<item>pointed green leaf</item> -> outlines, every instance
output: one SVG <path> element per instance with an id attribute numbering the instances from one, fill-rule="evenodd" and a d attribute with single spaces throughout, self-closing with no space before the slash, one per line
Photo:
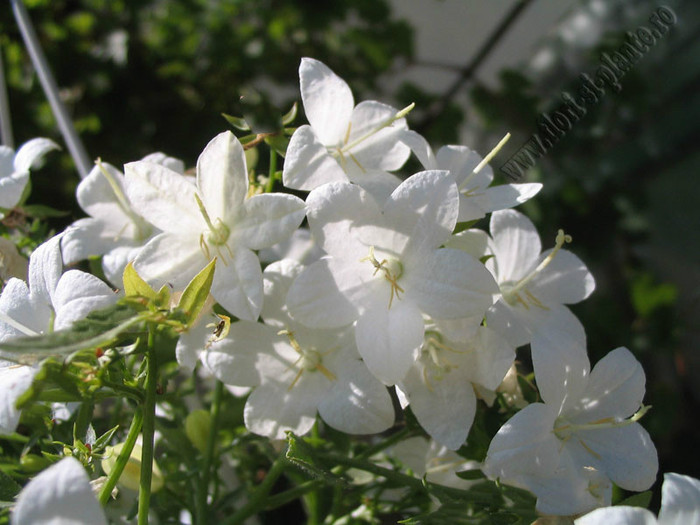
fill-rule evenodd
<path id="1" fill-rule="evenodd" d="M 321 479 L 330 484 L 340 485 L 348 487 L 348 483 L 342 478 L 332 473 L 330 469 L 323 465 L 321 460 L 317 458 L 314 449 L 310 446 L 302 439 L 296 436 L 292 432 L 288 432 L 288 449 L 286 453 L 286 459 L 311 476 L 315 478 Z"/>
<path id="2" fill-rule="evenodd" d="M 190 324 L 198 317 L 209 295 L 215 271 L 216 259 L 215 257 L 207 266 L 194 277 L 184 290 L 177 306 L 186 314 L 186 323 Z"/>
<path id="3" fill-rule="evenodd" d="M 21 490 L 21 486 L 17 483 L 10 477 L 2 471 L 0 469 L 0 500 L 5 501 L 13 501 L 15 497 Z"/>
<path id="4" fill-rule="evenodd" d="M 282 118 L 282 124 L 286 126 L 292 123 L 295 119 L 297 115 L 298 110 L 298 106 L 296 102 L 295 101 L 292 107 Z"/>
<path id="5" fill-rule="evenodd" d="M 63 217 L 69 215 L 70 212 L 66 211 L 58 210 L 48 206 L 39 204 L 34 204 L 30 205 L 26 205 L 22 206 L 22 209 L 26 215 L 35 218 L 43 219 L 47 218 L 58 217 Z"/>
<path id="6" fill-rule="evenodd" d="M 629 506 L 645 508 L 648 508 L 652 497 L 652 491 L 645 491 L 631 496 L 619 502 L 617 505 Z"/>
<path id="7" fill-rule="evenodd" d="M 287 136 L 279 134 L 267 136 L 264 140 L 267 144 L 277 152 L 280 156 L 285 157 L 287 148 L 289 144 L 290 140 Z"/>
<path id="8" fill-rule="evenodd" d="M 250 127 L 244 118 L 239 117 L 235 117 L 235 116 L 222 113 L 222 116 L 226 119 L 228 123 L 232 125 L 233 127 L 242 131 L 250 131 Z"/>
<path id="9" fill-rule="evenodd" d="M 133 266 L 133 262 L 129 262 L 124 271 L 123 276 L 124 290 L 126 296 L 142 296 L 151 299 L 156 299 L 156 292 L 142 279 Z"/>

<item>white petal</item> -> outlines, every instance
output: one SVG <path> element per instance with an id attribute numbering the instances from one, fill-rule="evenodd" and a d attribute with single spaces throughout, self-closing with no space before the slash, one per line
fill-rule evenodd
<path id="1" fill-rule="evenodd" d="M 212 315 L 198 320 L 196 325 L 180 335 L 176 347 L 176 358 L 179 365 L 187 369 L 192 372 L 197 364 L 206 344 L 213 333 L 213 328 L 208 326 L 210 318 L 212 323 L 216 318 Z"/>
<path id="2" fill-rule="evenodd" d="M 145 156 L 141 160 L 155 163 L 160 164 L 180 174 L 184 174 L 185 170 L 185 166 L 183 161 L 179 159 L 169 156 L 162 152 L 155 152 Z"/>
<path id="3" fill-rule="evenodd" d="M 445 246 L 450 248 L 462 250 L 474 257 L 479 259 L 487 255 L 491 254 L 491 240 L 484 231 L 476 229 L 470 229 L 459 232 L 451 237 Z"/>
<path id="4" fill-rule="evenodd" d="M 495 261 L 497 265 L 497 271 L 499 283 L 509 280 L 518 281 L 533 269 L 541 251 L 541 242 L 535 227 L 529 219 L 515 210 L 501 210 L 493 213 L 491 217 L 490 230 L 494 243 Z"/>
<path id="5" fill-rule="evenodd" d="M 329 153 L 325 145 L 323 145 L 310 126 L 304 125 L 298 128 L 292 136 L 287 149 L 283 170 L 283 185 L 289 188 L 310 191 L 324 184 L 332 182 L 347 182 L 348 178 L 338 161 Z"/>
<path id="6" fill-rule="evenodd" d="M 399 283 L 406 291 L 406 298 L 416 302 L 423 312 L 437 319 L 453 319 L 483 315 L 492 304 L 494 294 L 498 293 L 498 286 L 484 265 L 466 253 L 459 250 L 445 248 L 426 253 L 417 261 L 406 261 L 404 268 L 404 276 Z"/>
<path id="7" fill-rule="evenodd" d="M 90 172 L 78 185 L 76 192 L 78 202 L 83 210 L 92 217 L 99 217 L 105 221 L 122 224 L 129 221 L 118 200 L 113 188 L 102 171 L 103 169 L 110 174 L 119 191 L 125 194 L 124 175 L 113 166 L 107 163 L 102 163 L 102 169 L 98 165 L 94 166 Z"/>
<path id="8" fill-rule="evenodd" d="M 661 521 L 657 522 L 656 517 L 647 509 L 637 507 L 619 506 L 615 506 L 596 509 L 574 521 L 575 525 L 658 525 L 666 525 L 666 523 Z M 684 521 L 677 524 L 682 525 L 693 522 Z"/>
<path id="9" fill-rule="evenodd" d="M 383 303 L 367 310 L 358 319 L 355 330 L 356 341 L 358 350 L 371 372 L 381 381 L 387 385 L 394 385 L 403 379 L 415 358 L 416 353 L 423 343 L 424 323 L 421 313 L 413 304 L 407 301 L 394 301 L 390 309 Z"/>
<path id="10" fill-rule="evenodd" d="M 211 291 L 211 293 L 217 301 L 232 314 L 241 319 L 252 321 L 257 319 L 261 311 L 263 296 L 262 273 L 257 255 L 253 252 L 240 246 L 235 253 L 233 259 L 227 258 L 218 260 Z"/>
<path id="11" fill-rule="evenodd" d="M 24 171 L 28 171 L 33 168 L 38 161 L 48 152 L 54 149 L 61 149 L 56 143 L 46 138 L 35 138 L 23 144 L 16 153 L 14 160 L 14 166 L 15 170 L 20 172 Z"/>
<path id="12" fill-rule="evenodd" d="M 585 448 L 579 445 L 575 448 L 580 464 L 584 465 L 588 464 L 597 465 L 614 483 L 627 490 L 636 491 L 645 491 L 654 483 L 658 470 L 658 461 L 657 452 L 648 434 L 640 424 L 634 423 L 629 425 L 609 428 L 596 428 L 589 430 L 577 430 L 576 435 L 576 441 L 571 440 L 572 449 L 578 441 L 586 444 Z"/>
<path id="13" fill-rule="evenodd" d="M 17 525 L 107 525 L 107 519 L 92 490 L 88 477 L 83 467 L 75 458 L 67 457 L 37 475 L 22 491 L 18 497 L 12 517 L 11 523 Z"/>
<path id="14" fill-rule="evenodd" d="M 659 513 L 659 525 L 676 525 L 695 524 L 700 523 L 700 480 L 692 477 L 673 473 L 668 473 L 664 475 L 664 482 L 662 488 L 662 498 L 661 509 Z"/>
<path id="15" fill-rule="evenodd" d="M 514 415 L 498 432 L 490 444 L 483 470 L 490 479 L 501 478 L 505 480 L 520 474 L 541 475 L 549 475 L 553 473 L 559 462 L 559 452 L 561 444 L 552 431 L 557 413 L 546 405 L 539 403 L 533 403 Z"/>
<path id="16" fill-rule="evenodd" d="M 11 209 L 18 203 L 21 197 L 29 179 L 29 172 L 25 171 L 0 178 L 0 208 L 4 208 Z"/>
<path id="17" fill-rule="evenodd" d="M 384 171 L 374 170 L 352 174 L 351 181 L 358 185 L 368 192 L 378 204 L 383 204 L 395 189 L 402 183 L 402 179 L 394 175 Z"/>
<path id="18" fill-rule="evenodd" d="M 47 330 L 52 314 L 50 303 L 38 304 L 31 299 L 29 289 L 24 281 L 12 277 L 5 285 L 0 296 L 0 312 L 9 318 L 10 322 L 4 322 L 0 317 L 0 341 L 5 341 L 13 338 L 39 334 Z"/>
<path id="19" fill-rule="evenodd" d="M 279 340 L 275 329 L 256 322 L 240 321 L 231 325 L 228 336 L 223 340 L 216 342 L 210 342 L 208 348 L 201 355 L 202 361 L 211 372 L 220 380 L 227 385 L 243 386 L 256 386 L 262 382 L 256 364 L 260 353 L 274 354 L 274 343 Z"/>
<path id="20" fill-rule="evenodd" d="M 283 259 L 267 265 L 263 273 L 263 280 L 264 300 L 261 315 L 266 324 L 281 327 L 289 324 L 291 320 L 287 311 L 286 298 L 289 290 L 294 280 L 303 270 L 304 266 L 293 260 L 289 259 Z"/>
<path id="21" fill-rule="evenodd" d="M 424 383 L 423 370 L 423 365 L 419 364 L 410 368 L 409 372 L 401 382 L 403 389 L 406 393 L 412 410 L 421 425 L 432 438 L 451 450 L 455 450 L 464 444 L 472 424 L 476 411 L 476 398 L 471 382 L 465 378 L 463 373 L 456 369 L 446 373 L 438 380 L 427 375 L 428 384 Z"/>
<path id="22" fill-rule="evenodd" d="M 344 326 L 357 319 L 359 309 L 376 288 L 367 282 L 364 275 L 356 271 L 355 266 L 342 264 L 332 258 L 326 257 L 309 266 L 294 281 L 287 297 L 287 303 L 290 315 L 297 321 L 308 326 L 318 328 L 332 328 Z"/>
<path id="23" fill-rule="evenodd" d="M 542 299 L 545 304 L 549 302 L 556 302 L 560 304 L 574 304 L 588 297 L 595 288 L 595 280 L 585 265 L 577 256 L 565 250 L 560 250 L 546 268 L 541 271 L 531 282 L 529 287 L 534 295 Z M 547 250 L 541 255 L 540 260 L 544 260 L 553 250 Z"/>
<path id="24" fill-rule="evenodd" d="M 511 208 L 527 201 L 536 195 L 544 187 L 539 183 L 524 183 L 520 184 L 507 184 L 491 187 L 484 190 L 486 201 L 484 211 L 489 212 Z"/>
<path id="25" fill-rule="evenodd" d="M 493 173 L 492 169 L 488 164 L 481 169 L 477 174 L 473 174 L 473 171 L 482 160 L 482 157 L 476 152 L 465 146 L 452 145 L 448 145 L 440 148 L 437 153 L 437 162 L 440 169 L 449 170 L 459 186 L 461 191 L 472 189 L 477 189 L 486 188 L 493 179 Z M 469 179 L 465 185 L 464 182 L 467 178 Z"/>
<path id="26" fill-rule="evenodd" d="M 339 77 L 329 68 L 318 60 L 303 57 L 299 69 L 301 95 L 305 113 L 309 122 L 322 143 L 327 146 L 336 146 L 347 133 L 354 105 L 354 101 L 351 91 L 346 82 Z"/>
<path id="27" fill-rule="evenodd" d="M 234 224 L 229 242 L 234 248 L 240 244 L 251 249 L 256 250 L 271 246 L 289 238 L 294 230 L 299 226 L 305 217 L 306 211 L 304 201 L 292 195 L 281 194 L 262 194 L 253 196 L 247 199 L 244 204 L 244 213 Z"/>
<path id="28" fill-rule="evenodd" d="M 39 370 L 39 368 L 24 366 L 0 360 L 0 434 L 10 434 L 14 432 L 19 421 L 20 415 L 20 410 L 15 406 L 18 399 L 31 385 L 34 377 Z"/>
<path id="29" fill-rule="evenodd" d="M 587 354 L 584 329 L 571 331 L 567 325 L 560 322 L 558 315 L 552 315 L 539 329 L 533 336 L 531 343 L 533 366 L 541 398 L 559 412 L 564 407 L 574 405 L 579 401 L 586 387 L 590 369 L 590 365 Z"/>
<path id="30" fill-rule="evenodd" d="M 92 255 L 102 255 L 115 247 L 115 234 L 118 232 L 112 232 L 106 229 L 110 226 L 103 221 L 92 218 L 84 218 L 75 222 L 66 230 L 61 243 L 62 257 L 66 265 L 70 265 L 76 262 L 86 259 Z"/>
<path id="31" fill-rule="evenodd" d="M 75 321 L 83 318 L 92 311 L 110 306 L 116 302 L 117 296 L 110 287 L 98 278 L 90 274 L 77 270 L 70 270 L 61 276 L 53 297 L 53 303 L 56 316 L 53 327 L 57 330 L 69 327 Z"/>
<path id="32" fill-rule="evenodd" d="M 478 330 L 478 334 L 477 338 L 474 342 L 476 353 L 475 352 L 476 364 L 474 371 L 470 374 L 472 382 L 477 383 L 491 390 L 495 390 L 501 383 L 512 365 L 515 358 L 515 353 L 513 347 L 501 336 L 496 332 L 488 327 L 480 326 Z"/>
<path id="33" fill-rule="evenodd" d="M 399 136 L 400 140 L 409 147 L 416 156 L 423 166 L 424 170 L 434 170 L 439 169 L 435 156 L 430 146 L 425 138 L 413 130 L 403 130 Z"/>
<path id="34" fill-rule="evenodd" d="M 610 352 L 595 365 L 589 377 L 588 383 L 580 402 L 580 417 L 577 422 L 585 423 L 611 417 L 618 419 L 623 419 L 629 417 L 641 406 L 645 391 L 645 374 L 640 364 L 632 354 L 623 346 Z"/>
<path id="35" fill-rule="evenodd" d="M 53 237 L 38 247 L 31 255 L 29 261 L 29 269 L 28 271 L 30 292 L 33 299 L 41 304 L 50 305 L 52 296 L 60 278 L 63 268 L 60 246 L 61 234 Z"/>
<path id="36" fill-rule="evenodd" d="M 194 185 L 183 176 L 161 165 L 142 161 L 125 164 L 125 188 L 134 210 L 155 226 L 165 232 L 194 234 L 198 235 L 207 230 L 207 226 L 199 211 L 195 197 L 196 190 Z"/>
<path id="37" fill-rule="evenodd" d="M 198 245 L 199 237 L 189 236 L 184 232 L 180 235 L 173 233 L 161 233 L 150 240 L 139 253 L 134 262 L 134 266 L 140 276 L 157 289 L 167 282 L 177 289 L 183 289 L 196 274 L 204 268 L 209 261 Z"/>
<path id="38" fill-rule="evenodd" d="M 198 159 L 196 184 L 205 207 L 212 221 L 218 218 L 229 225 L 242 205 L 248 191 L 248 175 L 243 147 L 238 140 L 229 130 L 218 135 L 208 143 Z"/>
<path id="39" fill-rule="evenodd" d="M 319 413 L 326 423 L 336 429 L 349 434 L 376 434 L 389 428 L 394 424 L 395 415 L 391 399 L 385 386 L 374 377 L 361 360 L 354 358 L 343 363 L 343 367 L 338 370 L 338 377 L 330 391 L 325 395 L 318 407 Z"/>
<path id="40" fill-rule="evenodd" d="M 114 247 L 102 257 L 102 266 L 105 276 L 112 285 L 123 290 L 123 273 L 128 263 L 133 261 L 137 258 L 143 247 L 142 245 L 132 246 L 127 245 L 123 246 Z"/>
<path id="41" fill-rule="evenodd" d="M 401 168 L 410 155 L 410 149 L 399 139 L 407 127 L 405 119 L 399 119 L 390 126 L 382 127 L 395 116 L 398 111 L 394 108 L 376 101 L 363 101 L 354 108 L 351 119 L 351 131 L 345 144 L 350 145 L 359 140 L 361 141 L 344 153 L 348 173 L 374 170 L 393 171 Z"/>

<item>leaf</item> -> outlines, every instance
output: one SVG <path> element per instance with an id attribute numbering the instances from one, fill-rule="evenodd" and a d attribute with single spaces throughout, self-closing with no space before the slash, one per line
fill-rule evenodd
<path id="1" fill-rule="evenodd" d="M 30 205 L 26 205 L 22 206 L 22 209 L 26 215 L 34 218 L 45 219 L 45 218 L 62 217 L 69 215 L 70 211 L 64 211 L 55 209 L 48 206 L 43 205 L 39 204 L 34 204 Z"/>
<path id="2" fill-rule="evenodd" d="M 222 115 L 227 121 L 230 124 L 235 128 L 242 131 L 250 131 L 251 129 L 247 123 L 244 118 L 234 116 L 222 113 Z"/>
<path id="3" fill-rule="evenodd" d="M 21 486 L 17 483 L 10 477 L 2 471 L 0 469 L 0 500 L 5 501 L 13 501 L 15 497 L 21 490 Z"/>
<path id="4" fill-rule="evenodd" d="M 329 468 L 326 468 L 316 456 L 314 449 L 301 439 L 288 431 L 288 449 L 285 456 L 288 460 L 311 476 L 315 478 L 321 479 L 330 484 L 348 487 L 348 483 L 342 478 L 332 473 Z"/>
<path id="5" fill-rule="evenodd" d="M 209 295 L 215 271 L 216 259 L 215 257 L 208 265 L 193 278 L 184 290 L 177 306 L 186 314 L 186 324 L 190 324 L 196 320 L 200 313 Z"/>
<path id="6" fill-rule="evenodd" d="M 648 508 L 652 497 L 652 491 L 645 491 L 631 496 L 619 502 L 617 505 L 630 506 L 635 507 Z"/>
<path id="7" fill-rule="evenodd" d="M 297 115 L 298 111 L 298 106 L 295 101 L 291 108 L 287 113 L 282 116 L 282 125 L 286 126 L 292 123 L 295 119 Z"/>
<path id="8" fill-rule="evenodd" d="M 97 453 L 103 450 L 110 443 L 115 432 L 119 429 L 119 424 L 107 431 L 102 435 L 96 439 L 92 447 L 92 452 Z"/>
<path id="9" fill-rule="evenodd" d="M 457 471 L 456 474 L 460 479 L 470 480 L 482 479 L 486 477 L 480 469 L 471 469 L 473 470 Z"/>
<path id="10" fill-rule="evenodd" d="M 290 139 L 280 134 L 273 135 L 267 136 L 264 140 L 269 146 L 275 150 L 278 154 L 284 158 L 286 154 L 286 151 L 290 141 Z"/>
<path id="11" fill-rule="evenodd" d="M 15 355 L 3 357 L 19 363 L 30 365 L 51 356 L 69 356 L 81 350 L 92 348 L 109 346 L 115 342 L 133 326 L 141 322 L 143 317 L 135 314 L 130 307 L 120 302 L 110 307 L 92 312 L 84 319 L 75 322 L 71 328 L 43 335 L 13 339 L 0 343 L 0 351 Z"/>
<path id="12" fill-rule="evenodd" d="M 156 299 L 156 291 L 148 285 L 145 280 L 142 279 L 133 266 L 133 262 L 129 262 L 125 268 L 123 275 L 124 290 L 126 296 L 142 296 L 151 299 Z"/>

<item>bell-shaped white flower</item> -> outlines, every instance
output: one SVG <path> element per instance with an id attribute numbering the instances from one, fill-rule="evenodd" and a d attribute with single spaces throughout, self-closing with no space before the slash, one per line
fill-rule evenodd
<path id="1" fill-rule="evenodd" d="M 515 210 L 503 210 L 492 213 L 490 227 L 493 241 L 490 250 L 493 256 L 486 261 L 486 266 L 494 275 L 501 291 L 500 299 L 487 312 L 487 325 L 506 337 L 514 347 L 527 344 L 538 327 L 548 320 L 556 316 L 560 325 L 566 325 L 573 331 L 580 331 L 580 321 L 563 305 L 576 303 L 588 297 L 595 289 L 595 280 L 585 265 L 578 257 L 561 247 L 572 239 L 560 230 L 553 249 L 541 253 L 541 242 L 535 227 L 529 219 Z"/>
<path id="2" fill-rule="evenodd" d="M 37 248 L 29 258 L 28 283 L 15 278 L 9 279 L 0 296 L 0 342 L 18 337 L 39 335 L 70 327 L 73 322 L 86 316 L 90 311 L 108 306 L 116 302 L 116 296 L 112 289 L 99 279 L 82 271 L 72 270 L 62 274 L 63 267 L 60 248 L 61 235 L 52 238 Z M 6 433 L 13 432 L 19 419 L 19 412 L 14 406 L 17 399 L 27 388 L 38 368 L 18 365 L 0 359 L 0 431 Z M 17 356 L 5 355 L 6 360 Z"/>
<path id="3" fill-rule="evenodd" d="M 661 503 L 658 519 L 648 510 L 640 507 L 619 506 L 602 508 L 597 509 L 576 520 L 574 525 L 695 525 L 700 524 L 700 480 L 692 477 L 668 472 L 664 477 L 664 482 L 662 486 Z"/>
<path id="4" fill-rule="evenodd" d="M 399 132 L 406 129 L 405 112 L 399 112 L 394 108 L 376 101 L 365 101 L 355 106 L 352 92 L 346 83 L 321 62 L 310 58 L 303 58 L 299 67 L 301 95 L 306 115 L 310 125 L 300 126 L 293 135 L 287 150 L 283 173 L 283 184 L 290 188 L 309 191 L 325 183 L 337 181 L 351 181 L 359 184 L 372 193 L 386 198 L 401 180 L 387 172 L 399 169 L 408 158 L 410 151 L 399 139 Z"/>
<path id="5" fill-rule="evenodd" d="M 58 145 L 46 138 L 35 138 L 23 144 L 16 153 L 9 147 L 0 145 L 0 209 L 11 209 L 19 202 L 29 180 L 29 173 L 32 166 L 39 162 L 46 153 L 53 149 L 59 149 Z M 0 210 L 0 218 L 4 216 Z"/>
<path id="6" fill-rule="evenodd" d="M 359 352 L 374 375 L 386 384 L 395 384 L 405 376 L 423 344 L 424 334 L 424 314 L 436 319 L 452 319 L 482 315 L 492 303 L 497 286 L 490 274 L 480 262 L 462 251 L 441 247 L 449 238 L 456 223 L 459 198 L 455 181 L 444 171 L 420 172 L 405 181 L 394 191 L 381 208 L 369 194 L 357 185 L 345 183 L 331 183 L 313 190 L 307 198 L 309 223 L 313 236 L 329 255 L 306 268 L 293 284 L 288 297 L 289 310 L 294 319 L 310 327 L 325 328 L 341 327 L 355 322 L 355 336 Z"/>
<path id="7" fill-rule="evenodd" d="M 477 399 L 475 392 L 475 384 L 494 391 L 499 386 L 515 358 L 514 350 L 504 339 L 491 329 L 483 326 L 474 326 L 470 337 L 452 341 L 436 330 L 426 329 L 425 339 L 418 359 L 414 362 L 406 376 L 398 385 L 404 396 L 403 406 L 410 404 L 412 410 L 421 425 L 432 438 L 449 449 L 455 450 L 464 444 L 475 416 Z"/>
<path id="8" fill-rule="evenodd" d="M 504 184 L 490 187 L 494 177 L 492 168 L 487 164 L 475 172 L 482 160 L 479 154 L 465 146 L 449 145 L 441 147 L 436 156 L 424 137 L 412 130 L 407 130 L 401 133 L 401 140 L 410 147 L 426 170 L 448 170 L 456 180 L 460 193 L 460 206 L 458 222 L 472 221 L 483 217 L 490 212 L 511 208 L 523 203 L 535 196 L 543 188 L 541 183 Z"/>
<path id="9" fill-rule="evenodd" d="M 78 203 L 89 216 L 75 222 L 67 229 L 61 245 L 64 262 L 70 264 L 97 255 L 103 255 L 103 269 L 108 279 L 116 286 L 122 287 L 122 276 L 126 265 L 136 257 L 141 247 L 154 235 L 160 232 L 134 210 L 125 190 L 124 175 L 112 165 L 98 161 L 96 165 L 79 184 L 76 191 Z M 184 174 L 184 164 L 178 160 L 160 153 L 155 153 L 144 157 L 143 161 L 160 164 L 180 174 Z"/>
<path id="10" fill-rule="evenodd" d="M 126 164 L 126 192 L 135 210 L 161 231 L 139 252 L 134 266 L 144 278 L 158 286 L 168 281 L 176 288 L 183 288 L 212 258 L 218 258 L 211 293 L 219 303 L 235 316 L 249 320 L 256 320 L 262 306 L 262 274 L 255 250 L 271 246 L 289 237 L 304 218 L 305 208 L 302 199 L 286 194 L 261 194 L 248 197 L 248 176 L 243 148 L 233 134 L 224 131 L 210 142 L 198 159 L 196 185 L 191 184 L 177 173 L 159 164 L 143 161 Z"/>
<path id="11" fill-rule="evenodd" d="M 264 272 L 265 300 L 262 316 L 266 324 L 242 321 L 232 324 L 226 338 L 208 341 L 201 358 L 207 368 L 224 383 L 241 386 L 255 386 L 246 403 L 244 414 L 245 424 L 250 431 L 276 439 L 284 439 L 286 430 L 301 435 L 309 431 L 314 424 L 317 411 L 326 423 L 337 429 L 350 434 L 372 434 L 388 429 L 394 423 L 394 409 L 386 388 L 371 374 L 358 355 L 350 330 L 323 330 L 304 327 L 290 318 L 285 307 L 285 298 L 294 278 L 304 268 L 293 260 L 282 260 L 268 266 Z"/>
<path id="12" fill-rule="evenodd" d="M 543 513 L 574 514 L 588 511 L 609 501 L 610 488 L 606 478 L 624 489 L 638 491 L 646 490 L 654 482 L 658 467 L 657 452 L 647 433 L 637 421 L 646 410 L 640 408 L 645 388 L 645 377 L 641 366 L 626 348 L 618 348 L 599 361 L 591 372 L 585 349 L 585 341 L 580 334 L 572 338 L 553 329 L 538 331 L 531 344 L 536 381 L 544 403 L 533 403 L 519 412 L 504 425 L 492 440 L 485 463 L 484 471 L 489 477 L 530 489 L 538 495 L 538 507 Z M 589 494 L 569 494 L 563 500 L 560 493 L 565 485 Z"/>
<path id="13" fill-rule="evenodd" d="M 87 473 L 79 461 L 72 457 L 67 457 L 40 473 L 27 484 L 19 494 L 9 523 L 16 525 L 107 525 L 107 520 L 103 510 L 93 493 Z"/>

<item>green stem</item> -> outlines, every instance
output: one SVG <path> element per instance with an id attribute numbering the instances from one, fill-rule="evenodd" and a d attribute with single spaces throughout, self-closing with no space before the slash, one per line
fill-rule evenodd
<path id="1" fill-rule="evenodd" d="M 270 193 L 273 191 L 276 178 L 277 157 L 277 153 L 274 148 L 270 147 L 270 151 L 269 170 L 268 180 L 265 189 L 265 193 Z"/>
<path id="2" fill-rule="evenodd" d="M 148 525 L 148 516 L 150 504 L 151 486 L 154 445 L 155 413 L 155 405 L 158 374 L 155 346 L 155 336 L 151 327 L 148 337 L 147 361 L 146 396 L 143 407 L 142 455 L 141 460 L 140 485 L 138 503 L 138 525 Z"/>
<path id="3" fill-rule="evenodd" d="M 130 428 L 124 444 L 118 457 L 109 475 L 107 480 L 100 491 L 98 498 L 101 504 L 104 505 L 108 502 L 112 492 L 118 481 L 125 467 L 129 460 L 130 456 L 141 430 L 143 421 L 143 409 L 137 409 L 132 420 Z"/>
<path id="4" fill-rule="evenodd" d="M 207 441 L 204 457 L 202 458 L 201 479 L 197 487 L 196 514 L 196 523 L 199 525 L 204 525 L 208 523 L 207 516 L 207 502 L 210 477 L 218 428 L 220 409 L 223 390 L 223 383 L 220 381 L 216 381 L 212 402 L 210 410 L 211 420 L 210 432 Z"/>
<path id="5" fill-rule="evenodd" d="M 228 519 L 223 521 L 221 525 L 235 525 L 243 522 L 244 520 L 258 512 L 265 507 L 267 498 L 270 491 L 288 464 L 285 455 L 286 450 L 278 457 L 272 465 L 265 478 L 250 497 L 247 503 L 237 511 Z"/>

